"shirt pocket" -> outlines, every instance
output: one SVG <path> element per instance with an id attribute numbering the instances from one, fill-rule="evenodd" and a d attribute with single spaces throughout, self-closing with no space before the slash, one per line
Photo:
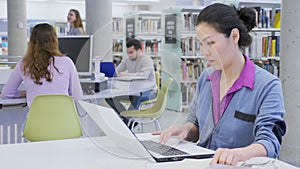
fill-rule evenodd
<path id="1" fill-rule="evenodd" d="M 254 123 L 256 118 L 256 115 L 252 114 L 247 114 L 236 110 L 234 116 L 236 118 L 245 122 L 247 122 Z"/>

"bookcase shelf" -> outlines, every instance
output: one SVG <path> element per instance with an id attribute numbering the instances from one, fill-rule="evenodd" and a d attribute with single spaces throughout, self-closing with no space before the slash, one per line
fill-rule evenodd
<path id="1" fill-rule="evenodd" d="M 269 7 L 274 8 L 280 8 L 281 6 L 281 0 L 239 0 L 240 6 L 253 7 L 258 6 L 258 5 L 264 8 L 271 8 Z"/>
<path id="2" fill-rule="evenodd" d="M 113 17 L 112 20 L 112 34 L 113 32 L 112 41 L 112 59 L 114 63 L 116 66 L 120 63 L 123 58 L 124 54 L 124 43 L 125 39 L 124 30 L 124 21 L 123 17 Z"/>
<path id="3" fill-rule="evenodd" d="M 127 39 L 131 38 L 135 38 L 140 40 L 142 44 L 142 49 L 145 55 L 149 56 L 153 59 L 154 65 L 155 70 L 160 70 L 161 68 L 160 63 L 161 65 L 161 41 L 163 37 L 161 26 L 161 18 L 162 12 L 138 11 L 130 12 L 125 14 L 123 18 L 114 18 L 113 27 L 114 36 L 113 37 L 113 45 L 117 50 L 113 49 L 113 56 L 114 62 L 118 65 L 124 57 L 127 57 L 126 53 L 126 43 Z M 122 44 L 122 48 L 118 47 Z M 115 28 L 120 27 L 119 30 Z M 116 26 L 121 25 L 123 26 Z"/>

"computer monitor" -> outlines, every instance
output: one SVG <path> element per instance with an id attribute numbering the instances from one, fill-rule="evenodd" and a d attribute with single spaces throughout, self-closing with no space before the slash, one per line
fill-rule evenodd
<path id="1" fill-rule="evenodd" d="M 79 36 L 59 36 L 58 38 L 59 48 L 62 53 L 65 54 L 71 58 L 75 65 L 80 76 L 90 76 L 92 73 L 92 60 L 93 54 L 92 50 L 93 46 L 93 36 L 91 35 L 81 35 Z"/>

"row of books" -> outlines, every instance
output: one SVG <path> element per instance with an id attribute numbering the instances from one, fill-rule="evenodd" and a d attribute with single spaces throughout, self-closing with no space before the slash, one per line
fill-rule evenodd
<path id="1" fill-rule="evenodd" d="M 56 31 L 58 36 L 62 36 L 67 35 L 68 29 L 66 24 L 64 25 L 60 24 L 62 25 L 55 25 L 54 27 Z"/>
<path id="2" fill-rule="evenodd" d="M 185 106 L 190 106 L 190 104 L 192 100 L 193 96 L 196 91 L 196 83 L 191 83 L 187 85 L 185 84 L 181 84 L 181 88 L 182 100 L 182 105 Z"/>
<path id="3" fill-rule="evenodd" d="M 255 10 L 256 8 L 257 14 L 257 19 L 258 23 L 257 24 L 258 28 L 272 28 L 270 27 L 276 28 L 280 28 L 280 21 L 281 9 L 272 8 L 268 8 L 254 7 Z"/>
<path id="4" fill-rule="evenodd" d="M 279 69 L 280 69 L 279 64 L 280 66 L 279 61 L 273 60 L 264 60 L 266 61 L 258 60 L 252 60 L 255 64 L 261 67 L 269 72 L 274 75 L 278 77 L 279 77 L 280 74 L 278 73 L 280 72 Z"/>
<path id="5" fill-rule="evenodd" d="M 194 37 L 190 36 L 192 37 L 185 37 L 181 38 L 181 47 L 182 55 L 185 56 L 199 56 L 200 54 L 200 44 L 198 40 Z"/>
<path id="6" fill-rule="evenodd" d="M 183 31 L 194 31 L 196 30 L 195 27 L 197 19 L 197 15 L 199 14 L 193 13 L 184 13 L 183 16 Z"/>
<path id="7" fill-rule="evenodd" d="M 115 52 L 123 52 L 123 41 L 121 40 L 113 40 L 112 48 L 113 46 L 112 51 Z"/>
<path id="8" fill-rule="evenodd" d="M 122 34 L 123 32 L 123 19 L 121 18 L 113 18 L 112 26 L 113 30 L 113 33 L 116 34 Z"/>
<path id="9" fill-rule="evenodd" d="M 141 33 L 148 33 L 146 34 L 153 33 L 161 33 L 161 20 L 159 19 L 142 19 L 138 20 L 138 32 Z"/>
<path id="10" fill-rule="evenodd" d="M 153 40 L 141 40 L 142 51 L 148 54 L 155 55 L 157 55 L 160 51 L 161 47 L 161 43 L 159 42 L 162 42 L 156 39 L 151 39 Z"/>
<path id="11" fill-rule="evenodd" d="M 280 51 L 280 36 L 274 36 L 256 35 L 257 36 L 253 36 L 253 41 L 250 47 L 246 50 L 246 54 L 250 57 L 256 58 L 263 57 L 273 57 L 277 56 L 278 58 Z"/>
<path id="12" fill-rule="evenodd" d="M 186 59 L 181 61 L 181 67 L 182 81 L 187 83 L 188 82 L 198 81 L 197 80 L 198 78 L 205 68 L 204 64 L 202 59 L 198 58 L 199 59 Z"/>

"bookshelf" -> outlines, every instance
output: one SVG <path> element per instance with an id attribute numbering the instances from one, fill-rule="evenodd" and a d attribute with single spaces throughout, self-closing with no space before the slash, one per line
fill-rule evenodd
<path id="1" fill-rule="evenodd" d="M 123 46 L 125 45 L 124 42 L 125 41 L 124 34 L 124 29 L 123 18 L 121 17 L 113 17 L 112 23 L 113 35 L 112 47 L 113 61 L 114 62 L 116 66 L 120 63 L 124 55 L 124 53 L 123 52 L 125 47 Z"/>
<path id="2" fill-rule="evenodd" d="M 195 27 L 196 21 L 197 16 L 204 7 L 199 7 L 195 8 L 181 8 L 182 28 L 180 34 L 180 39 L 181 61 L 181 83 L 182 103 L 182 107 L 184 110 L 188 108 L 192 100 L 193 94 L 195 93 L 197 81 L 198 78 L 205 68 L 205 57 L 200 55 L 200 44 L 196 37 L 196 31 Z"/>
<path id="3" fill-rule="evenodd" d="M 170 101 L 169 105 L 173 107 L 176 110 L 181 111 L 188 107 L 191 100 L 196 87 L 198 76 L 202 73 L 204 65 L 204 57 L 200 56 L 200 45 L 196 38 L 195 24 L 196 18 L 198 14 L 202 8 L 181 8 L 177 7 L 173 8 L 170 8 L 163 11 L 164 15 L 163 20 L 166 26 L 164 30 L 165 37 L 163 40 L 162 46 L 163 50 L 162 67 L 163 72 L 169 73 L 165 76 L 172 76 L 175 80 L 176 84 L 172 85 L 172 97 L 167 99 L 171 100 Z M 173 35 L 168 35 L 170 30 L 167 26 L 172 15 L 174 17 L 173 22 L 176 22 L 174 30 L 170 29 L 175 32 L 173 36 L 174 37 L 174 41 L 168 39 Z"/>
<path id="4" fill-rule="evenodd" d="M 138 12 L 131 12 L 124 15 L 124 21 L 123 19 L 124 27 L 123 25 L 124 30 L 125 38 L 123 41 L 123 50 L 125 53 L 126 49 L 126 45 L 124 41 L 125 41 L 129 38 L 135 38 L 140 40 L 142 44 L 142 50 L 144 54 L 149 56 L 153 59 L 154 65 L 155 70 L 161 71 L 161 44 L 163 36 L 162 31 L 162 13 L 160 12 L 140 11 Z"/>
<path id="5" fill-rule="evenodd" d="M 52 24 L 54 27 L 56 31 L 58 36 L 63 36 L 67 35 L 68 29 L 68 23 L 65 21 L 53 21 L 53 24 Z"/>
<path id="6" fill-rule="evenodd" d="M 246 55 L 248 55 L 253 62 L 271 73 L 279 77 L 280 61 L 280 14 L 281 10 L 280 5 L 280 1 L 275 0 L 271 2 L 271 1 L 266 0 L 259 3 L 255 3 L 251 1 L 246 2 L 242 2 L 240 5 L 253 7 L 257 11 L 258 17 L 258 27 L 252 30 L 251 34 L 253 38 L 253 41 L 250 47 L 246 49 Z"/>

